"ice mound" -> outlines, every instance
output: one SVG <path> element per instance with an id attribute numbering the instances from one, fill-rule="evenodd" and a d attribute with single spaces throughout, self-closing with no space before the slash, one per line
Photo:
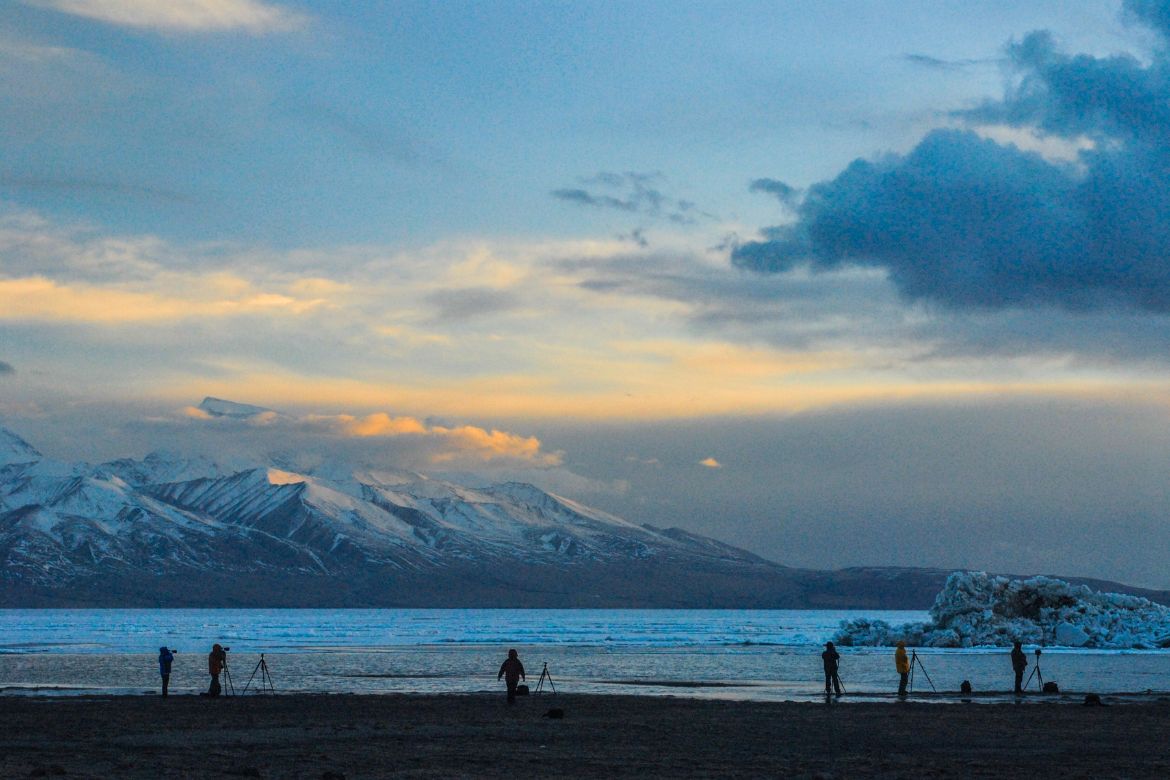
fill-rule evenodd
<path id="1" fill-rule="evenodd" d="M 1101 593 L 1054 578 L 1040 576 L 1022 580 L 976 572 L 952 572 L 930 610 L 931 621 L 893 626 L 882 620 L 859 619 L 843 621 L 834 641 L 843 646 L 891 646 L 901 639 L 914 646 L 945 647 L 1010 646 L 1013 641 L 1049 646 L 1145 649 L 1170 646 L 1170 609 L 1141 597 L 1112 593 Z"/>

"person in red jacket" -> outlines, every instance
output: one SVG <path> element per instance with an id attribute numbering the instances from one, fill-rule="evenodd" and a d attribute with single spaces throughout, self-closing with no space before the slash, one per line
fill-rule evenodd
<path id="1" fill-rule="evenodd" d="M 507 700 L 509 704 L 515 704 L 516 690 L 519 680 L 526 679 L 524 668 L 515 649 L 509 649 L 508 657 L 501 666 L 496 680 L 503 678 L 507 686 Z"/>
<path id="2" fill-rule="evenodd" d="M 211 680 L 207 695 L 212 697 L 219 696 L 221 692 L 221 687 L 219 677 L 224 668 L 226 661 L 226 650 L 218 643 L 213 645 L 212 649 L 208 656 L 208 667 Z"/>

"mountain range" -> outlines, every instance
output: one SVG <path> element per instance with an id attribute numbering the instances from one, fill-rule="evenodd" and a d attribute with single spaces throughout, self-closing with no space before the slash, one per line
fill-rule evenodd
<path id="1" fill-rule="evenodd" d="M 223 465 L 205 458 L 158 452 L 94 465 L 50 460 L 14 432 L 0 427 L 0 607 L 185 607 L 196 606 L 343 607 L 616 607 L 755 608 L 927 608 L 950 570 L 875 567 L 820 571 L 787 567 L 716 540 L 680 529 L 637 524 L 527 484 L 513 482 L 473 487 L 405 471 L 361 468 L 335 463 L 301 474 L 263 463 Z M 268 410 L 208 398 L 200 407 L 209 415 L 243 417 Z M 1168 594 L 1090 582 L 1117 591 L 1138 593 L 1166 603 Z"/>

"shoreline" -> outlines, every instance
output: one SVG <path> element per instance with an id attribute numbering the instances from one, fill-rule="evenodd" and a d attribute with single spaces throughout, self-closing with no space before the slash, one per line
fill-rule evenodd
<path id="1" fill-rule="evenodd" d="M 73 777 L 297 777 L 603 776 L 608 777 L 911 776 L 922 773 L 946 776 L 1160 777 L 1170 775 L 1170 745 L 1165 738 L 1170 700 L 1159 699 L 1123 706 L 1089 707 L 1038 700 L 1028 706 L 992 702 L 975 706 L 941 706 L 927 702 L 834 704 L 583 694 L 528 696 L 509 708 L 502 694 L 279 694 L 215 699 L 196 696 L 5 696 L 0 711 L 0 777 L 49 775 L 61 770 Z M 541 717 L 552 707 L 563 709 L 564 719 Z"/>

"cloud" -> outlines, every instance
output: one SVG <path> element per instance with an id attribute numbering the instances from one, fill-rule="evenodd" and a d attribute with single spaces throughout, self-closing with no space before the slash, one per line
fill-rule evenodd
<path id="1" fill-rule="evenodd" d="M 121 198 L 129 198 L 156 202 L 160 201 L 178 204 L 192 204 L 196 199 L 176 191 L 131 183 L 109 180 L 74 178 L 57 178 L 24 176 L 7 173 L 0 173 L 0 188 L 40 191 L 52 191 L 68 193 L 110 195 Z"/>
<path id="2" fill-rule="evenodd" d="M 713 457 L 708 457 L 698 462 L 699 464 L 705 467 L 713 469 L 718 469 L 723 467 L 722 464 Z"/>
<path id="3" fill-rule="evenodd" d="M 513 310 L 521 304 L 515 292 L 487 287 L 469 287 L 436 291 L 426 296 L 426 300 L 436 308 L 434 319 L 440 321 L 465 320 L 493 315 Z"/>
<path id="4" fill-rule="evenodd" d="M 1001 59 L 970 59 L 944 59 L 920 53 L 906 53 L 903 58 L 906 62 L 926 69 L 942 71 L 959 71 L 973 67 L 997 63 Z"/>
<path id="5" fill-rule="evenodd" d="M 303 314 L 326 304 L 325 298 L 297 297 L 282 292 L 258 290 L 245 280 L 224 276 L 183 275 L 170 281 L 177 286 L 186 285 L 186 290 L 137 291 L 116 285 L 64 284 L 42 277 L 0 278 L 0 320 L 47 322 L 78 322 L 110 325 L 139 322 L 248 316 L 294 316 Z"/>
<path id="6" fill-rule="evenodd" d="M 116 25 L 161 31 L 197 33 L 241 30 L 253 35 L 292 31 L 304 27 L 308 20 L 304 15 L 257 0 L 23 0 L 27 4 Z"/>
<path id="7" fill-rule="evenodd" d="M 712 219 L 713 215 L 701 210 L 693 202 L 664 193 L 661 188 L 664 178 L 661 174 L 630 172 L 620 174 L 616 173 L 602 172 L 593 177 L 581 180 L 579 184 L 592 188 L 577 187 L 556 189 L 550 193 L 556 199 L 581 206 L 619 211 L 668 221 L 682 225 L 695 224 L 700 218 Z"/>
<path id="8" fill-rule="evenodd" d="M 767 178 L 760 178 L 752 181 L 749 187 L 749 191 L 755 193 L 766 193 L 774 196 L 785 206 L 792 206 L 798 201 L 799 190 L 779 180 Z"/>
<path id="9" fill-rule="evenodd" d="M 934 303 L 953 310 L 1002 310 L 1010 308 L 1058 308 L 1074 312 L 1134 310 L 1162 315 L 1170 312 L 1170 123 L 1170 55 L 1162 48 L 1148 65 L 1129 55 L 1102 57 L 1063 54 L 1047 32 L 1035 32 L 1007 48 L 1013 78 L 1003 98 L 954 115 L 957 120 L 980 126 L 1002 126 L 1074 146 L 1075 163 L 1021 149 L 1009 139 L 993 140 L 972 129 L 939 129 L 928 134 L 907 154 L 853 162 L 835 178 L 811 186 L 795 210 L 794 222 L 763 229 L 763 239 L 741 244 L 730 253 L 733 265 L 761 273 L 784 273 L 801 266 L 821 271 L 856 266 L 882 269 L 904 297 Z M 1163 6 L 1131 1 L 1130 11 L 1165 34 Z"/>
<path id="10" fill-rule="evenodd" d="M 298 416 L 270 412 L 243 420 L 212 416 L 197 407 L 188 406 L 179 411 L 187 419 L 212 425 L 216 429 L 237 431 L 246 426 L 271 428 L 280 437 L 298 435 L 320 440 L 397 441 L 401 446 L 395 451 L 400 461 L 415 465 L 421 463 L 448 468 L 461 465 L 542 468 L 561 466 L 563 453 L 545 451 L 537 436 L 525 436 L 494 428 L 488 429 L 472 425 L 446 425 L 430 423 L 411 416 L 396 416 L 381 412 L 361 416 L 348 414 L 306 414 Z"/>
<path id="11" fill-rule="evenodd" d="M 536 437 L 519 435 L 496 429 L 489 430 L 471 425 L 453 426 L 431 425 L 409 416 L 393 417 L 386 413 L 377 413 L 362 417 L 340 415 L 332 418 L 319 416 L 308 418 L 311 423 L 327 422 L 337 425 L 344 435 L 361 438 L 372 437 L 389 438 L 407 436 L 430 438 L 441 442 L 442 449 L 431 454 L 430 461 L 436 464 L 445 464 L 466 457 L 485 462 L 498 461 L 524 462 L 536 465 L 549 467 L 561 464 L 561 454 L 542 452 L 541 443 Z"/>
<path id="12" fill-rule="evenodd" d="M 10 364 L 4 361 L 0 361 L 0 376 L 10 376 L 16 374 L 15 368 Z"/>

